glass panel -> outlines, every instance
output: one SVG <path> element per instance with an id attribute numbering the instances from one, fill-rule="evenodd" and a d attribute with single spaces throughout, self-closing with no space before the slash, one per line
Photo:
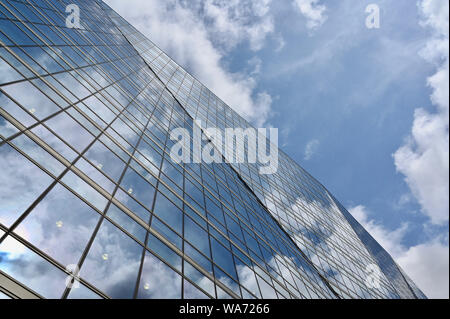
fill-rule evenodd
<path id="1" fill-rule="evenodd" d="M 273 287 L 268 284 L 267 283 L 265 280 L 261 279 L 261 277 L 257 276 L 260 289 L 261 289 L 262 298 L 265 299 L 277 299 L 277 296 Z"/>
<path id="2" fill-rule="evenodd" d="M 95 206 L 98 210 L 103 211 L 107 203 L 107 199 L 76 175 L 70 171 L 62 178 L 62 182 L 64 183 L 73 190 L 90 203 Z"/>
<path id="3" fill-rule="evenodd" d="M 19 235 L 56 260 L 65 266 L 78 263 L 82 253 L 100 217 L 95 211 L 63 186 L 58 184 L 50 192 L 34 209 L 18 227 L 15 232 Z"/>
<path id="4" fill-rule="evenodd" d="M 155 189 L 154 187 L 141 177 L 132 169 L 128 168 L 121 183 L 122 188 L 131 196 L 138 200 L 138 201 L 149 209 L 153 208 L 152 207 L 154 197 Z M 154 182 L 156 185 L 156 181 L 153 177 Z"/>
<path id="5" fill-rule="evenodd" d="M 68 299 L 102 299 L 100 296 L 85 286 L 79 283 L 78 288 L 75 284 L 72 288 L 68 296 Z"/>
<path id="6" fill-rule="evenodd" d="M 181 277 L 169 267 L 149 252 L 146 252 L 145 258 L 142 271 L 141 280 L 139 288 L 138 298 L 147 299 L 181 299 Z"/>
<path id="7" fill-rule="evenodd" d="M 9 236 L 0 245 L 0 270 L 27 286 L 39 294 L 46 298 L 60 298 L 66 287 L 66 281 L 67 275 L 52 265 L 41 257 L 30 250 L 13 238 Z"/>
<path id="8" fill-rule="evenodd" d="M 97 287 L 110 297 L 119 299 L 132 298 L 136 284 L 137 277 L 141 260 L 143 247 L 138 244 L 133 240 L 109 222 L 105 220 L 96 236 L 91 248 L 80 272 L 81 277 Z"/>
<path id="9" fill-rule="evenodd" d="M 206 292 L 212 296 L 215 296 L 214 285 L 214 284 L 210 279 L 206 277 L 189 263 L 185 261 L 184 264 L 184 276 L 189 279 Z"/>
<path id="10" fill-rule="evenodd" d="M 55 176 L 57 176 L 62 173 L 65 168 L 65 166 L 33 141 L 28 137 L 23 134 L 13 140 L 12 143 L 20 149 L 36 162 L 46 169 Z"/>
<path id="11" fill-rule="evenodd" d="M 39 196 L 52 182 L 52 178 L 8 145 L 4 144 L 0 149 L 0 222 L 9 228 L 14 222 Z"/>
<path id="12" fill-rule="evenodd" d="M 120 226 L 122 227 L 137 239 L 144 243 L 145 242 L 146 230 L 125 213 L 112 203 L 108 211 L 107 216 L 110 218 Z"/>
<path id="13" fill-rule="evenodd" d="M 113 153 L 99 141 L 97 141 L 91 146 L 85 156 L 88 159 L 98 168 L 105 172 L 108 176 L 117 181 L 122 173 L 125 166 L 125 163 L 122 161 Z"/>
<path id="14" fill-rule="evenodd" d="M 56 151 L 66 159 L 71 162 L 75 159 L 77 154 L 71 149 L 59 138 L 52 133 L 46 128 L 42 124 L 30 130 L 35 134 L 48 145 Z"/>
<path id="15" fill-rule="evenodd" d="M 45 122 L 45 124 L 64 140 L 77 150 L 78 152 L 82 152 L 88 145 L 92 141 L 94 137 L 78 123 L 71 118 L 70 116 L 63 112 Z"/>
<path id="16" fill-rule="evenodd" d="M 211 238 L 212 251 L 213 257 L 214 262 L 237 280 L 236 273 L 233 260 L 231 253 L 220 244 L 213 238 Z"/>
<path id="17" fill-rule="evenodd" d="M 0 114 L 0 141 L 2 137 L 3 138 L 7 138 L 18 132 L 19 130 L 2 116 Z"/>
<path id="18" fill-rule="evenodd" d="M 164 196 L 159 192 L 157 195 L 154 212 L 157 215 L 165 222 L 176 231 L 181 234 L 182 232 L 182 213 L 180 209 Z"/>
<path id="19" fill-rule="evenodd" d="M 186 280 L 185 279 L 183 284 L 184 286 L 184 299 L 210 299 L 210 297 L 209 297 L 194 286 L 189 282 Z"/>
<path id="20" fill-rule="evenodd" d="M 41 120 L 54 113 L 61 109 L 37 89 L 29 82 L 25 81 L 4 87 L 1 88 L 32 114 L 39 118 Z"/>
<path id="21" fill-rule="evenodd" d="M 180 271 L 181 271 L 181 257 L 161 241 L 157 238 L 151 234 L 149 234 L 149 237 L 147 247 L 166 262 L 176 269 Z"/>
<path id="22" fill-rule="evenodd" d="M 207 256 L 210 256 L 210 252 L 209 241 L 207 232 L 188 217 L 186 215 L 184 223 L 184 235 L 186 240 L 187 240 L 200 251 Z"/>
<path id="23" fill-rule="evenodd" d="M 101 167 L 95 167 L 82 158 L 80 159 L 79 159 L 75 166 L 79 169 L 93 181 L 98 185 L 109 193 L 112 194 L 114 190 L 115 186 L 106 176 L 102 174 L 99 170 L 101 170 Z"/>

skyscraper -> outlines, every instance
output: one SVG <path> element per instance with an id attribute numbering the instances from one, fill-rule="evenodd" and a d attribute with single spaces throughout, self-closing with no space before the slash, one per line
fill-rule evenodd
<path id="1" fill-rule="evenodd" d="M 387 253 L 322 185 L 280 150 L 278 170 L 273 174 L 260 174 L 261 163 L 243 162 L 205 163 L 176 163 L 169 156 L 174 143 L 169 134 L 178 127 L 193 133 L 201 120 L 203 127 L 248 129 L 252 126 L 102 1 L 2 0 L 0 7 L 0 296 L 27 298 L 426 298 L 423 294 Z M 203 143 L 213 142 L 204 137 Z"/>

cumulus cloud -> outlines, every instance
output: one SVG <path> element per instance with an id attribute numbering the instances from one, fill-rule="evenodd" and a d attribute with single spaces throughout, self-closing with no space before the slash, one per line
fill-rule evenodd
<path id="1" fill-rule="evenodd" d="M 394 230 L 389 230 L 385 228 L 382 224 L 378 223 L 374 220 L 369 218 L 366 207 L 360 205 L 350 209 L 349 211 L 352 215 L 377 241 L 380 245 L 394 257 L 403 254 L 404 248 L 401 243 L 408 229 L 408 224 L 404 223 L 398 228 Z"/>
<path id="2" fill-rule="evenodd" d="M 294 0 L 293 4 L 307 20 L 306 24 L 307 28 L 313 30 L 319 28 L 327 20 L 327 16 L 324 14 L 326 10 L 326 6 L 319 4 L 319 0 Z"/>
<path id="3" fill-rule="evenodd" d="M 434 113 L 422 108 L 416 109 L 412 131 L 405 144 L 395 152 L 394 159 L 397 170 L 405 176 L 405 180 L 415 197 L 421 205 L 423 213 L 430 217 L 432 224 L 445 224 L 449 219 L 449 117 L 449 21 L 449 2 L 445 0 L 424 0 L 419 3 L 419 9 L 423 17 L 422 25 L 431 29 L 434 35 L 421 52 L 421 56 L 430 63 L 434 63 L 437 67 L 437 72 L 426 80 L 432 91 L 431 101 L 435 108 Z"/>
<path id="4" fill-rule="evenodd" d="M 227 48 L 232 48 L 241 42 L 247 40 L 252 50 L 257 51 L 263 47 L 266 36 L 274 31 L 274 23 L 273 18 L 269 12 L 271 0 L 206 0 L 201 7 L 204 9 L 204 13 L 206 17 L 211 23 L 208 28 L 212 39 Z"/>
<path id="5" fill-rule="evenodd" d="M 371 219 L 366 208 L 360 205 L 348 210 L 360 223 L 391 255 L 402 268 L 429 298 L 449 298 L 449 253 L 448 238 L 435 238 L 427 242 L 407 248 L 402 242 L 409 226 L 405 223 L 398 228 L 393 230 L 388 229 Z"/>
<path id="6" fill-rule="evenodd" d="M 313 139 L 306 145 L 304 155 L 304 159 L 308 161 L 309 160 L 312 158 L 317 151 L 320 145 L 320 143 L 318 140 L 314 139 Z"/>
<path id="7" fill-rule="evenodd" d="M 109 5 L 175 59 L 181 65 L 189 70 L 202 82 L 237 112 L 257 126 L 262 126 L 271 114 L 271 99 L 267 98 L 268 92 L 258 92 L 256 79 L 252 75 L 241 72 L 231 72 L 224 64 L 225 54 L 240 43 L 249 43 L 251 49 L 256 50 L 262 48 L 265 39 L 273 30 L 273 23 L 268 10 L 270 1 L 236 1 L 226 1 L 211 0 L 204 2 L 195 1 L 189 2 L 173 0 L 165 1 L 152 0 L 148 1 L 140 0 L 123 1 L 119 0 L 106 0 Z"/>

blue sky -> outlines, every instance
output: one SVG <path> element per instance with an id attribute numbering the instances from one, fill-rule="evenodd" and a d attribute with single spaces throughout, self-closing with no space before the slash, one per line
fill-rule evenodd
<path id="1" fill-rule="evenodd" d="M 449 207 L 448 188 L 449 161 L 448 140 L 448 0 L 343 1 L 309 0 L 190 0 L 107 0 L 109 4 L 232 107 L 255 125 L 279 127 L 281 148 L 327 187 L 390 253 L 429 297 L 448 298 L 449 253 L 448 248 Z M 375 3 L 380 9 L 380 29 L 366 28 L 366 6 Z"/>

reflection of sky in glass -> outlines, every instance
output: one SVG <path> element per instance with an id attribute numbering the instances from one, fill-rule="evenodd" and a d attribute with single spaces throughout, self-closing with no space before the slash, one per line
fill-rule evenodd
<path id="1" fill-rule="evenodd" d="M 7 144 L 0 147 L 0 222 L 8 227 L 12 225 L 17 218 L 25 211 L 50 184 L 52 180 L 49 176 Z"/>
<path id="2" fill-rule="evenodd" d="M 105 173 L 113 180 L 117 181 L 121 174 L 125 165 L 120 159 L 99 141 L 96 141 L 89 149 L 85 156 L 89 160 L 97 167 L 102 169 L 101 170 Z"/>
<path id="3" fill-rule="evenodd" d="M 107 217 L 111 218 L 114 222 L 122 227 L 132 235 L 142 242 L 145 242 L 146 231 L 143 227 L 136 223 L 133 219 L 123 212 L 113 204 L 109 208 L 107 213 Z"/>
<path id="4" fill-rule="evenodd" d="M 46 298 L 60 298 L 65 288 L 65 282 L 67 275 L 43 259 L 14 239 L 9 236 L 0 244 L 0 270 L 1 270 Z"/>
<path id="5" fill-rule="evenodd" d="M 97 234 L 80 272 L 80 276 L 90 282 L 112 298 L 132 298 L 136 284 L 137 276 L 142 255 L 143 248 L 108 221 L 105 220 L 102 225 Z"/>
<path id="6" fill-rule="evenodd" d="M 208 299 L 211 297 L 209 297 L 194 286 L 188 281 L 186 280 L 185 279 L 183 284 L 184 288 L 184 298 L 187 299 Z"/>
<path id="7" fill-rule="evenodd" d="M 156 215 L 176 231 L 181 234 L 182 232 L 182 213 L 180 209 L 164 196 L 158 193 L 156 199 L 154 211 Z"/>
<path id="8" fill-rule="evenodd" d="M 34 127 L 31 131 L 35 134 L 48 145 L 56 151 L 66 159 L 70 161 L 75 160 L 76 154 L 70 147 L 63 143 L 63 141 L 52 133 L 46 128 L 42 125 Z"/>
<path id="9" fill-rule="evenodd" d="M 56 105 L 44 95 L 29 82 L 22 82 L 7 86 L 1 87 L 4 91 L 15 98 L 17 102 L 29 110 L 33 110 L 31 113 L 41 120 L 54 113 L 61 109 Z M 24 95 L 23 92 L 28 92 Z"/>
<path id="10" fill-rule="evenodd" d="M 12 299 L 12 298 L 8 296 L 0 291 L 0 300 Z"/>
<path id="11" fill-rule="evenodd" d="M 35 161 L 48 171 L 55 176 L 58 176 L 63 171 L 65 167 L 62 163 L 57 160 L 42 148 L 25 135 L 21 135 L 13 140 L 13 144 L 19 148 Z"/>
<path id="12" fill-rule="evenodd" d="M 181 298 L 181 276 L 179 275 L 169 267 L 154 256 L 147 252 L 145 256 L 139 287 L 138 298 L 147 299 L 177 299 Z"/>
<path id="13" fill-rule="evenodd" d="M 19 130 L 8 121 L 2 116 L 0 114 L 0 140 L 8 138 L 19 131 Z"/>
<path id="14" fill-rule="evenodd" d="M 65 266 L 72 264 L 77 264 L 86 245 L 99 219 L 100 215 L 61 185 L 56 185 L 50 192 L 33 210 L 20 225 L 15 232 L 23 238 L 39 248 L 46 253 Z"/>
<path id="15" fill-rule="evenodd" d="M 68 299 L 101 299 L 101 297 L 85 286 L 81 284 L 78 284 L 80 285 L 76 288 L 75 284 L 68 295 Z"/>
<path id="16" fill-rule="evenodd" d="M 93 140 L 93 136 L 71 117 L 63 112 L 52 118 L 44 123 L 56 133 L 65 141 L 71 145 L 79 152 L 83 151 L 86 146 Z"/>
<path id="17" fill-rule="evenodd" d="M 63 184 L 64 183 L 81 196 L 94 205 L 97 209 L 101 211 L 105 208 L 108 200 L 104 197 L 97 191 L 85 182 L 72 172 L 66 173 L 62 179 Z"/>

